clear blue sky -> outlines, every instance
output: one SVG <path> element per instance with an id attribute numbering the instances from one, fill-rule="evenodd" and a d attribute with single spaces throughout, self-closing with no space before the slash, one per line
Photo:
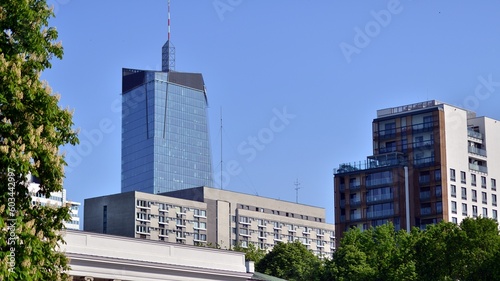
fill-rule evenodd
<path id="1" fill-rule="evenodd" d="M 294 180 L 300 181 L 299 202 L 326 208 L 328 222 L 333 222 L 333 169 L 341 163 L 362 160 L 372 153 L 371 123 L 378 109 L 434 99 L 473 110 L 482 115 L 500 119 L 500 39 L 498 35 L 500 2 L 496 1 L 392 1 L 204 0 L 171 0 L 171 40 L 176 47 L 176 70 L 203 73 L 208 92 L 210 129 L 214 172 L 220 173 L 220 110 L 223 110 L 223 161 L 232 167 L 223 166 L 223 171 L 232 174 L 225 189 L 291 201 L 295 201 Z M 65 184 L 69 199 L 82 202 L 87 198 L 120 192 L 120 172 L 121 120 L 120 115 L 121 71 L 122 67 L 152 70 L 161 69 L 161 48 L 167 37 L 167 0 L 111 0 L 103 1 L 49 0 L 56 7 L 56 18 L 49 23 L 57 27 L 65 52 L 63 60 L 54 60 L 52 68 L 43 75 L 55 91 L 62 95 L 61 106 L 73 108 L 75 127 L 81 129 L 79 148 L 68 148 L 68 163 Z M 253 137 L 259 142 L 250 144 Z"/>

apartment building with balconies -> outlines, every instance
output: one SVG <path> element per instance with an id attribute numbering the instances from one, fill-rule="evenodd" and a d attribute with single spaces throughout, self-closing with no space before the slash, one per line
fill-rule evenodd
<path id="1" fill-rule="evenodd" d="M 463 218 L 481 216 L 497 219 L 498 215 L 496 181 L 500 176 L 500 121 L 485 117 L 479 117 L 473 112 L 437 101 L 433 100 L 414 104 L 378 110 L 377 116 L 373 121 L 373 155 L 368 157 L 365 161 L 341 164 L 334 172 L 335 208 L 335 222 L 338 238 L 345 231 L 352 227 L 359 227 L 363 229 L 389 222 L 393 223 L 397 229 L 408 229 L 412 227 L 419 227 L 423 229 L 426 225 L 436 223 L 442 220 L 459 223 Z"/>

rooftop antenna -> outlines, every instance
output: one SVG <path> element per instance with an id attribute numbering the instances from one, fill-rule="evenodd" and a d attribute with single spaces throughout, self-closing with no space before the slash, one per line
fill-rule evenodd
<path id="1" fill-rule="evenodd" d="M 299 187 L 300 185 L 300 183 L 297 178 L 295 182 L 294 182 L 296 194 L 296 203 L 298 203 L 298 190 L 302 188 L 303 187 Z"/>
<path id="2" fill-rule="evenodd" d="M 220 109 L 220 146 L 220 159 L 221 157 L 220 164 L 221 173 L 220 184 L 220 188 L 222 191 L 223 187 L 223 151 L 222 142 L 223 140 L 222 135 L 223 131 L 222 114 L 222 106 Z"/>
<path id="3" fill-rule="evenodd" d="M 163 45 L 162 50 L 162 71 L 165 72 L 174 71 L 175 69 L 175 48 L 171 42 L 170 39 L 170 33 L 171 35 L 170 28 L 170 0 L 168 0 L 168 33 L 167 42 Z"/>

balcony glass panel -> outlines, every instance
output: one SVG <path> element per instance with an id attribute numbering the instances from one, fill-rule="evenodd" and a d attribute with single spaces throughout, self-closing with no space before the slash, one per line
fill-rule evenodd
<path id="1" fill-rule="evenodd" d="M 481 149 L 473 146 L 468 146 L 468 152 L 471 153 L 485 157 L 487 156 L 486 150 L 485 149 Z"/>
<path id="2" fill-rule="evenodd" d="M 467 133 L 469 137 L 472 137 L 477 139 L 481 139 L 481 140 L 483 139 L 483 135 L 481 133 L 474 131 L 470 129 L 468 129 Z"/>
<path id="3" fill-rule="evenodd" d="M 478 171 L 482 173 L 487 173 L 487 167 L 478 165 L 477 164 L 469 163 L 469 168 L 472 170 Z"/>

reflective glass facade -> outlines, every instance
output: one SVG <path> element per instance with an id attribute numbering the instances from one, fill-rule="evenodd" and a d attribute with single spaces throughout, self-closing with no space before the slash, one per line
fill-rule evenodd
<path id="1" fill-rule="evenodd" d="M 124 70 L 122 104 L 122 192 L 134 190 L 151 193 L 159 193 L 201 186 L 212 186 L 212 174 L 207 115 L 207 102 L 201 74 L 128 70 Z"/>

